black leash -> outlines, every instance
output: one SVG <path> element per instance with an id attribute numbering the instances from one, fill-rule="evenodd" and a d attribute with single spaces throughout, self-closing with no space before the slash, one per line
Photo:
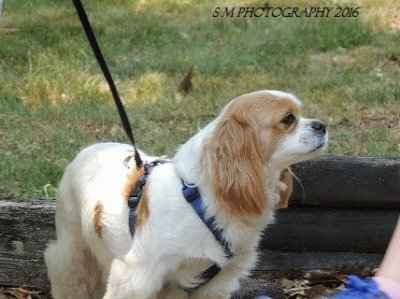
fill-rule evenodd
<path id="1" fill-rule="evenodd" d="M 134 156 L 137 168 L 139 169 L 143 166 L 143 162 L 137 149 L 136 148 L 131 126 L 129 120 L 122 102 L 106 62 L 99 46 L 85 10 L 80 0 L 73 0 L 73 2 L 79 17 L 82 25 L 90 44 L 94 54 L 100 66 L 104 76 L 110 88 L 112 94 L 120 116 L 124 129 L 130 140 L 134 148 L 135 155 Z"/>

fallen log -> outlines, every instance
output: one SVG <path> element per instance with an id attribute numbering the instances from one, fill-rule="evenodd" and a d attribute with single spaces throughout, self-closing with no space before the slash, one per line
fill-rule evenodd
<path id="1" fill-rule="evenodd" d="M 383 257 L 383 253 L 362 253 L 340 252 L 329 252 L 307 251 L 284 251 L 263 249 L 260 253 L 259 262 L 253 272 L 260 273 L 280 270 L 285 269 L 299 269 L 303 270 L 318 269 L 336 269 L 347 265 L 358 266 L 366 266 L 374 268 L 378 267 Z"/>
<path id="2" fill-rule="evenodd" d="M 262 249 L 276 250 L 281 251 L 297 251 L 301 252 L 308 251 L 368 253 L 384 253 L 396 225 L 400 210 L 363 209 L 359 209 L 304 207 L 292 207 L 288 209 L 280 211 L 276 216 L 276 222 L 268 227 L 265 233 L 260 245 Z"/>
<path id="3" fill-rule="evenodd" d="M 394 211 L 365 211 L 357 216 L 359 220 L 351 219 L 358 214 L 353 210 L 327 210 L 323 213 L 319 211 L 301 208 L 291 208 L 286 211 L 278 213 L 276 224 L 269 226 L 260 245 L 261 255 L 260 264 L 255 271 L 268 271 L 283 268 L 296 268 L 301 269 L 324 268 L 343 265 L 345 263 L 364 263 L 371 266 L 377 266 L 386 247 L 395 223 L 398 213 Z M 25 285 L 42 288 L 49 286 L 43 257 L 43 251 L 50 240 L 55 238 L 54 216 L 55 208 L 55 201 L 30 201 L 22 203 L 16 203 L 0 201 L 0 237 L 2 241 L 0 247 L 0 285 Z"/>
<path id="4" fill-rule="evenodd" d="M 345 263 L 364 263 L 371 266 L 378 266 L 391 235 L 400 211 L 400 159 L 337 157 L 330 156 L 297 165 L 293 169 L 301 179 L 304 191 L 297 185 L 290 208 L 278 213 L 276 223 L 268 228 L 260 245 L 261 259 L 256 271 L 266 271 L 287 268 L 309 269 L 339 266 Z M 29 200 L 19 203 L 0 200 L 0 285 L 24 285 L 41 288 L 49 287 L 43 256 L 43 251 L 50 240 L 55 238 L 55 225 L 54 221 L 55 201 L 37 200 Z"/>
<path id="5" fill-rule="evenodd" d="M 25 202 L 17 203 L 5 201 L 0 201 L 0 285 L 12 285 L 21 286 L 25 285 L 29 286 L 42 288 L 48 286 L 48 280 L 43 255 L 43 251 L 50 240 L 55 238 L 55 223 L 54 219 L 55 211 L 55 202 L 42 200 L 30 200 Z"/>
<path id="6" fill-rule="evenodd" d="M 400 209 L 400 158 L 361 157 L 343 156 L 322 156 L 313 160 L 297 164 L 292 167 L 293 171 L 300 180 L 300 182 L 294 182 L 294 190 L 291 201 L 294 205 L 343 207 L 349 207 L 354 208 L 358 207 L 367 208 Z"/>

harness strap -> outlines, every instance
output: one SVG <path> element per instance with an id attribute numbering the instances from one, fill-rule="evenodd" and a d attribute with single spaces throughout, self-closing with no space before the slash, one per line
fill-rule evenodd
<path id="1" fill-rule="evenodd" d="M 149 166 L 148 168 L 146 164 L 145 167 L 145 172 L 144 176 L 140 179 L 140 182 L 136 191 L 130 196 L 128 200 L 129 214 L 129 227 L 132 238 L 133 237 L 135 233 L 135 229 L 137 221 L 137 218 L 136 211 L 141 199 L 143 192 L 143 188 L 147 181 L 149 174 Z M 151 173 L 151 168 L 150 171 Z"/>
<path id="2" fill-rule="evenodd" d="M 163 164 L 169 162 L 166 160 L 158 160 L 148 164 L 149 163 L 144 164 L 144 176 L 141 178 L 138 186 L 134 193 L 130 196 L 128 200 L 129 214 L 129 227 L 132 238 L 133 237 L 135 233 L 135 229 L 137 221 L 137 218 L 136 211 L 141 199 L 143 193 L 143 189 L 145 185 L 147 182 L 148 178 L 153 170 L 157 165 Z"/>
<path id="3" fill-rule="evenodd" d="M 185 198 L 191 205 L 194 210 L 199 217 L 208 228 L 218 242 L 220 243 L 224 250 L 227 259 L 231 259 L 233 257 L 233 253 L 230 248 L 230 244 L 223 236 L 223 229 L 217 226 L 215 217 L 211 217 L 206 219 L 205 213 L 205 209 L 204 204 L 199 191 L 197 187 L 189 185 L 182 181 L 183 186 L 182 191 Z M 221 270 L 221 266 L 215 263 L 198 276 L 198 280 L 199 279 L 203 281 L 196 286 L 191 288 L 185 288 L 185 291 L 190 292 L 195 290 L 199 288 L 204 285 L 216 276 Z"/>
<path id="4" fill-rule="evenodd" d="M 221 271 L 221 267 L 217 264 L 215 263 L 207 269 L 197 277 L 199 279 L 203 281 L 198 284 L 199 285 L 189 288 L 184 288 L 185 291 L 190 293 L 191 292 L 205 285 L 206 284 L 211 280 Z"/>
<path id="5" fill-rule="evenodd" d="M 223 237 L 223 229 L 217 226 L 215 217 L 206 218 L 204 204 L 199 191 L 197 187 L 187 184 L 182 180 L 183 189 L 182 190 L 183 195 L 199 217 L 223 248 L 227 259 L 231 259 L 233 257 L 233 253 L 230 248 L 230 243 Z M 149 164 L 144 165 L 145 170 L 144 175 L 140 180 L 137 190 L 132 194 L 128 200 L 129 212 L 129 227 L 132 237 L 134 236 L 137 219 L 136 211 L 141 199 L 144 187 L 154 167 L 160 164 L 169 162 L 165 160 L 159 160 Z M 189 288 L 185 288 L 185 291 L 190 292 L 195 290 L 204 285 L 218 274 L 221 270 L 221 266 L 215 263 L 197 277 L 201 282 L 196 286 Z"/>
<path id="6" fill-rule="evenodd" d="M 215 217 L 211 217 L 206 219 L 205 213 L 205 209 L 204 204 L 199 191 L 197 187 L 193 186 L 187 184 L 182 181 L 183 185 L 182 191 L 185 198 L 192 207 L 199 217 L 208 228 L 215 238 L 221 245 L 223 248 L 227 258 L 229 259 L 233 257 L 233 254 L 230 248 L 230 243 L 224 238 L 223 233 L 223 229 L 217 226 Z"/>

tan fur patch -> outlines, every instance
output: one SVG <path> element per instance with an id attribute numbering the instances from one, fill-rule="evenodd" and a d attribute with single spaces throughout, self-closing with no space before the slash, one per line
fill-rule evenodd
<path id="1" fill-rule="evenodd" d="M 137 226 L 136 224 L 137 229 L 141 229 L 143 226 L 147 221 L 150 215 L 149 203 L 148 192 L 145 190 L 148 190 L 148 187 L 147 187 L 150 182 L 147 182 L 145 187 L 140 201 L 136 212 L 137 214 Z"/>
<path id="2" fill-rule="evenodd" d="M 150 183 L 149 179 L 144 187 L 143 193 L 136 211 L 137 217 L 136 229 L 140 229 L 146 222 L 150 214 L 150 210 L 148 204 L 148 198 L 146 190 L 147 190 Z M 145 172 L 144 166 L 138 170 L 131 171 L 128 176 L 128 181 L 126 186 L 124 190 L 124 196 L 127 202 L 131 195 L 135 192 L 139 185 L 141 178 L 144 176 Z"/>
<path id="3" fill-rule="evenodd" d="M 94 212 L 94 222 L 95 230 L 99 237 L 102 238 L 103 230 L 102 218 L 103 216 L 103 206 L 102 204 L 98 202 L 95 207 Z"/>
<path id="4" fill-rule="evenodd" d="M 280 200 L 277 205 L 277 208 L 281 209 L 288 208 L 289 199 L 293 190 L 293 176 L 291 170 L 288 168 L 282 171 L 280 181 L 281 181 L 287 186 L 286 190 L 280 192 Z"/>
<path id="5" fill-rule="evenodd" d="M 128 174 L 127 183 L 123 192 L 123 195 L 126 200 L 127 202 L 129 198 L 134 192 L 135 192 L 139 185 L 140 181 L 140 179 L 144 176 L 145 172 L 144 166 L 138 170 L 134 170 Z"/>
<path id="6" fill-rule="evenodd" d="M 267 208 L 265 167 L 276 149 L 280 141 L 293 132 L 296 126 L 288 128 L 282 124 L 282 120 L 289 111 L 300 118 L 300 110 L 296 103 L 289 99 L 279 98 L 269 94 L 260 94 L 258 95 L 245 95 L 238 98 L 229 105 L 208 142 L 204 147 L 202 155 L 202 169 L 210 179 L 217 197 L 233 216 L 240 217 L 247 217 L 260 216 L 265 213 Z"/>

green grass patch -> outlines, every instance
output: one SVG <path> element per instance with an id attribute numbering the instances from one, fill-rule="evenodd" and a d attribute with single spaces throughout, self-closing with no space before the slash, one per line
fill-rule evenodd
<path id="1" fill-rule="evenodd" d="M 229 100 L 241 94 L 258 89 L 279 89 L 293 92 L 303 99 L 306 114 L 326 121 L 330 127 L 331 141 L 330 154 L 400 156 L 400 49 L 400 32 L 396 25 L 393 11 L 400 9 L 396 1 L 363 1 L 358 18 L 211 18 L 214 8 L 220 4 L 215 1 L 137 1 L 119 0 L 102 1 L 86 0 L 85 4 L 133 124 L 139 146 L 150 153 L 173 155 L 177 147 L 210 121 Z M 0 29 L 16 27 L 19 31 L 13 34 L 0 30 L 0 197 L 19 199 L 29 197 L 52 197 L 65 167 L 81 148 L 98 141 L 118 141 L 127 142 L 109 91 L 90 49 L 70 0 L 50 1 L 36 0 L 32 1 L 8 1 L 4 3 Z M 192 66 L 194 66 L 193 91 L 185 97 L 178 92 L 179 83 Z M 271 1 L 270 6 L 309 6 L 306 1 Z M 356 6 L 362 4 L 324 0 L 324 6 Z M 245 1 L 242 5 L 259 6 L 259 1 Z"/>

